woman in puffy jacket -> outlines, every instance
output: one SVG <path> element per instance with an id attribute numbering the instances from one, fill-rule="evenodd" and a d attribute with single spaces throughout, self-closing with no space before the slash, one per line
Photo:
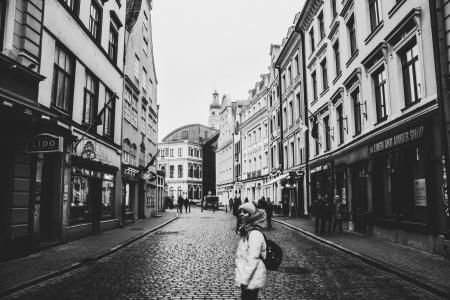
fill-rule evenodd
<path id="1" fill-rule="evenodd" d="M 236 286 L 240 287 L 242 292 L 241 299 L 258 299 L 258 291 L 266 284 L 267 272 L 265 266 L 262 260 L 266 257 L 266 246 L 265 239 L 261 231 L 261 227 L 257 224 L 265 221 L 266 217 L 265 211 L 256 209 L 255 205 L 250 202 L 242 204 L 239 208 L 239 221 L 238 232 L 241 237 L 238 244 L 236 255 L 236 279 L 235 277 Z"/>

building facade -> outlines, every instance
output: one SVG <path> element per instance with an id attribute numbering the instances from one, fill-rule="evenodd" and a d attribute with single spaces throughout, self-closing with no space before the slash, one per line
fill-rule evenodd
<path id="1" fill-rule="evenodd" d="M 133 222 L 140 218 L 145 218 L 157 213 L 161 204 L 157 204 L 157 181 L 156 166 L 150 166 L 149 163 L 157 153 L 158 123 L 157 84 L 153 53 L 151 15 L 152 1 L 142 1 L 139 11 L 134 14 L 135 22 L 133 29 L 126 38 L 125 69 L 125 84 L 123 108 L 122 135 L 122 159 L 121 163 L 123 187 L 122 209 L 126 222 Z"/>
<path id="2" fill-rule="evenodd" d="M 306 197 L 307 189 L 305 189 L 306 183 L 306 154 L 305 152 L 307 128 L 305 124 L 305 106 L 302 79 L 303 81 L 303 69 L 301 39 L 300 34 L 296 32 L 293 26 L 289 28 L 287 35 L 283 40 L 280 52 L 275 63 L 279 76 L 279 84 L 281 99 L 280 109 L 281 113 L 280 132 L 280 138 L 282 141 L 281 156 L 281 168 L 284 173 L 289 175 L 281 182 L 281 195 L 283 215 L 298 216 L 307 214 L 309 204 Z M 296 23 L 300 17 L 300 13 L 297 13 L 294 22 Z"/>
<path id="3" fill-rule="evenodd" d="M 2 200 L 1 248 L 2 256 L 19 255 L 43 246 L 99 232 L 119 225 L 120 217 L 121 184 L 120 175 L 121 131 L 122 59 L 114 59 L 123 55 L 125 7 L 117 2 L 83 1 L 60 1 L 35 2 L 2 1 L 0 7 L 1 11 L 2 75 L 2 106 L 0 110 L 2 126 L 1 133 L 3 139 L 12 141 L 1 153 L 2 164 L 1 181 L 9 184 L 3 192 Z M 115 43 L 110 43 L 111 31 L 115 33 Z M 34 22 L 25 22 L 31 18 Z"/>
<path id="4" fill-rule="evenodd" d="M 295 29 L 304 36 L 306 65 L 307 107 L 311 113 L 309 117 L 310 137 L 310 195 L 311 199 L 341 197 L 346 205 L 350 219 L 349 229 L 389 240 L 431 252 L 441 252 L 444 213 L 441 208 L 442 174 L 440 164 L 441 156 L 436 80 L 434 60 L 429 1 L 414 0 L 410 1 L 360 1 L 349 0 L 345 1 L 307 1 Z"/>
<path id="5" fill-rule="evenodd" d="M 192 124 L 178 128 L 167 135 L 158 145 L 159 152 L 158 163 L 158 169 L 166 172 L 167 195 L 176 202 L 178 197 L 187 198 L 195 202 L 199 202 L 202 198 L 204 194 L 203 187 L 203 174 L 204 170 L 203 165 L 203 151 L 202 147 L 206 142 L 217 134 L 217 131 L 213 129 L 200 124 Z"/>
<path id="6" fill-rule="evenodd" d="M 240 124 L 242 152 L 242 198 L 248 198 L 249 201 L 258 201 L 262 196 L 266 196 L 263 186 L 266 181 L 269 172 L 268 165 L 268 130 L 267 105 L 270 93 L 270 74 L 263 74 L 260 81 L 256 83 L 254 88 L 249 91 L 248 103 L 244 106 L 240 113 L 241 126 Z"/>

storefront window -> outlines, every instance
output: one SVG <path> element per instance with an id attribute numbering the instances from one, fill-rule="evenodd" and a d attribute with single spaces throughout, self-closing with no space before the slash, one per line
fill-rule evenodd
<path id="1" fill-rule="evenodd" d="M 104 174 L 103 178 L 102 187 L 102 197 L 101 216 L 101 220 L 109 220 L 114 218 L 114 208 L 113 210 L 114 202 L 114 175 L 108 174 Z"/>
<path id="2" fill-rule="evenodd" d="M 91 222 L 91 215 L 89 201 L 89 183 L 87 178 L 80 176 L 73 175 L 72 178 L 73 187 L 72 190 L 72 196 L 70 208 L 70 226 L 80 224 L 87 223 Z"/>
<path id="3" fill-rule="evenodd" d="M 128 211 L 130 208 L 130 185 L 129 183 L 125 183 L 124 191 L 125 203 L 125 207 Z"/>
<path id="4" fill-rule="evenodd" d="M 405 147 L 379 157 L 374 160 L 373 185 L 380 187 L 374 190 L 374 207 L 376 215 L 380 217 L 390 217 L 402 220 L 421 223 L 428 223 L 428 204 L 430 197 L 427 192 L 427 188 L 430 183 L 427 179 L 426 172 L 426 155 L 422 144 L 410 147 Z"/>

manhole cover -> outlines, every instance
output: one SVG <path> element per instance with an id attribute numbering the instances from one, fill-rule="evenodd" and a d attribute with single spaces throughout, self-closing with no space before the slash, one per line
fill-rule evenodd
<path id="1" fill-rule="evenodd" d="M 132 230 L 143 230 L 143 228 L 140 228 L 135 227 L 131 228 L 128 229 Z"/>
<path id="2" fill-rule="evenodd" d="M 284 267 L 280 268 L 280 272 L 289 274 L 300 275 L 307 275 L 311 273 L 311 270 L 307 268 L 298 266 L 287 266 L 289 267 Z"/>
<path id="3" fill-rule="evenodd" d="M 179 231 L 159 231 L 161 232 L 156 232 L 155 235 L 174 235 L 179 234 Z"/>

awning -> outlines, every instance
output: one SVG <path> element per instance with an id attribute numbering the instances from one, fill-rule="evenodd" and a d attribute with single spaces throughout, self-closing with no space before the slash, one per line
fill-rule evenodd
<path id="1" fill-rule="evenodd" d="M 268 182 L 261 186 L 263 187 L 271 185 L 276 182 L 289 176 L 289 173 L 285 173 L 272 180 Z"/>

